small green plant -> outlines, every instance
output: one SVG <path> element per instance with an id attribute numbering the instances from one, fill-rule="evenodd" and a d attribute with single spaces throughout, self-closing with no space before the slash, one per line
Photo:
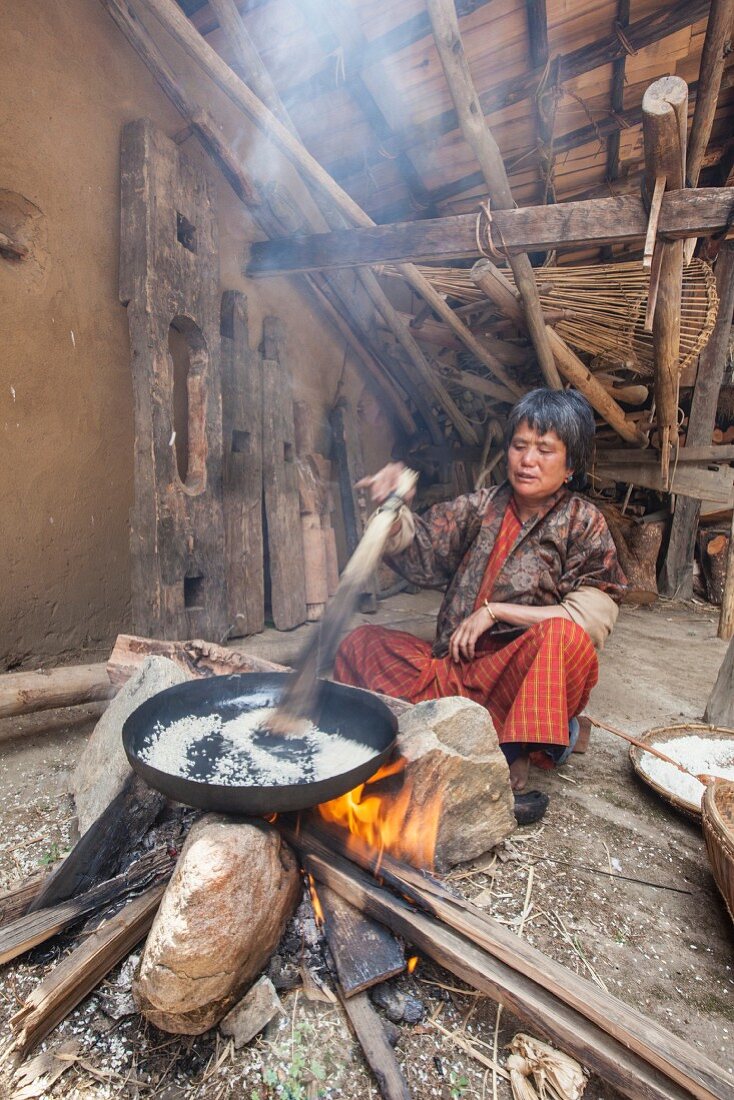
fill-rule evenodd
<path id="1" fill-rule="evenodd" d="M 464 1074 L 459 1075 L 452 1070 L 449 1075 L 450 1096 L 452 1100 L 461 1100 L 469 1085 L 469 1080 Z"/>
<path id="2" fill-rule="evenodd" d="M 52 842 L 48 849 L 39 859 L 39 864 L 45 867 L 47 867 L 58 861 L 61 857 L 61 850 L 57 842 Z"/>

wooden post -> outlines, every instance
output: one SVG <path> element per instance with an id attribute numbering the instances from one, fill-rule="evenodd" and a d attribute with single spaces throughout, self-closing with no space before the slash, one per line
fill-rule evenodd
<path id="1" fill-rule="evenodd" d="M 722 242 L 715 267 L 719 309 L 715 325 L 708 343 L 701 353 L 687 430 L 685 451 L 692 447 L 709 445 L 714 427 L 718 400 L 726 366 L 734 305 L 734 240 Z M 701 503 L 694 499 L 677 497 L 666 557 L 659 579 L 660 594 L 690 598 L 692 593 L 694 550 Z"/>
<path id="2" fill-rule="evenodd" d="M 628 442 L 644 446 L 647 438 L 626 417 L 620 406 L 550 326 L 546 326 L 549 340 L 562 373 L 587 399 L 595 410 Z M 473 282 L 516 323 L 522 326 L 524 319 L 520 304 L 511 285 L 490 261 L 479 261 L 472 270 Z"/>
<path id="3" fill-rule="evenodd" d="M 656 409 L 661 451 L 661 466 L 664 482 L 668 478 L 671 441 L 676 438 L 679 381 L 680 319 L 683 270 L 683 242 L 658 241 L 653 258 L 646 326 L 653 334 Z M 685 184 L 685 169 L 688 93 L 686 82 L 678 77 L 665 77 L 650 85 L 644 94 L 642 107 L 645 154 L 645 188 L 651 200 L 661 176 L 665 179 L 665 191 L 681 189 Z"/>
<path id="4" fill-rule="evenodd" d="M 376 224 L 308 152 L 301 143 L 239 78 L 198 33 L 174 0 L 148 0 L 147 7 L 161 24 L 234 104 L 243 111 L 265 133 L 293 164 L 308 183 L 330 200 L 347 220 L 355 225 L 370 226 Z M 404 265 L 399 269 L 412 287 L 452 329 L 470 351 L 501 381 L 518 397 L 522 389 L 509 377 L 500 363 L 494 359 L 448 306 L 427 280 L 411 265 Z M 472 442 L 476 442 L 476 434 L 471 430 Z M 120 0 L 101 0 L 106 4 Z"/>
<path id="5" fill-rule="evenodd" d="M 727 558 L 726 573 L 718 630 L 718 636 L 726 641 L 734 636 L 734 509 L 729 539 Z"/>
<path id="6" fill-rule="evenodd" d="M 712 725 L 728 728 L 734 728 L 734 636 L 730 641 L 715 684 L 708 699 L 704 715 L 704 721 Z"/>
<path id="7" fill-rule="evenodd" d="M 698 87 L 694 114 L 688 141 L 686 174 L 688 187 L 696 187 L 702 163 L 712 130 L 726 57 L 731 52 L 734 17 L 734 0 L 711 0 L 706 32 L 700 63 Z M 687 263 L 693 254 L 696 242 L 693 238 L 686 242 L 685 259 Z"/>
<path id="8" fill-rule="evenodd" d="M 457 114 L 462 133 L 478 160 L 493 203 L 499 209 L 510 209 L 514 204 L 507 175 L 498 146 L 488 127 L 481 108 L 464 52 L 457 16 L 453 0 L 427 0 L 427 7 L 439 56 Z M 543 376 L 550 387 L 560 389 L 561 383 L 547 335 L 537 288 L 529 258 L 525 255 L 516 255 L 509 259 L 523 302 L 527 325 Z"/>

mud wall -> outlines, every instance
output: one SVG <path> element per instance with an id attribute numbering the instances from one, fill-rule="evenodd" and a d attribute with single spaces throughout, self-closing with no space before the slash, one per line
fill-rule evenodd
<path id="1" fill-rule="evenodd" d="M 0 668 L 37 664 L 54 657 L 101 649 L 120 630 L 129 629 L 130 579 L 128 552 L 128 514 L 132 498 L 133 417 L 126 314 L 118 299 L 119 215 L 119 144 L 122 125 L 145 115 L 170 136 L 182 132 L 182 120 L 96 0 L 26 0 L 21 4 L 0 4 L 0 32 L 5 60 L 0 72 L 3 121 L 0 131 L 0 222 L 19 232 L 30 248 L 29 258 L 18 263 L 0 258 L 0 330 L 3 334 L 3 367 L 0 385 L 0 425 L 3 459 L 0 469 L 0 559 L 4 564 L 0 586 Z M 243 289 L 248 297 L 252 343 L 260 343 L 262 316 L 276 312 L 287 324 L 287 350 L 298 396 L 326 411 L 342 378 L 344 392 L 356 401 L 362 386 L 342 342 L 312 308 L 294 280 L 245 281 L 239 273 L 246 241 L 261 236 L 218 172 L 208 162 L 193 136 L 182 147 L 206 166 L 215 188 L 220 226 L 222 289 Z M 296 190 L 300 185 L 289 170 L 161 33 L 155 34 L 167 57 L 223 124 L 225 132 L 267 174 L 277 174 Z"/>

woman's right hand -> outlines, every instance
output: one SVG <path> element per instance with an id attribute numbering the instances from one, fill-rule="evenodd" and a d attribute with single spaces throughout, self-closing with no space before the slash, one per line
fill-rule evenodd
<path id="1" fill-rule="evenodd" d="M 392 462 L 385 466 L 374 475 L 363 478 L 355 484 L 355 489 L 368 489 L 373 502 L 378 505 L 382 504 L 397 489 L 401 473 L 406 469 L 403 462 Z M 409 506 L 415 495 L 415 487 L 405 497 L 405 504 Z"/>

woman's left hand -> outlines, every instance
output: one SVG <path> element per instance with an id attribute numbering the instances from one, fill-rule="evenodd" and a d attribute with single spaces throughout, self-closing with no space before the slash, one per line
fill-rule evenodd
<path id="1" fill-rule="evenodd" d="M 453 661 L 458 662 L 462 659 L 469 660 L 474 659 L 477 640 L 496 622 L 486 607 L 482 606 L 476 610 L 458 626 L 451 636 L 449 644 L 449 652 Z"/>

